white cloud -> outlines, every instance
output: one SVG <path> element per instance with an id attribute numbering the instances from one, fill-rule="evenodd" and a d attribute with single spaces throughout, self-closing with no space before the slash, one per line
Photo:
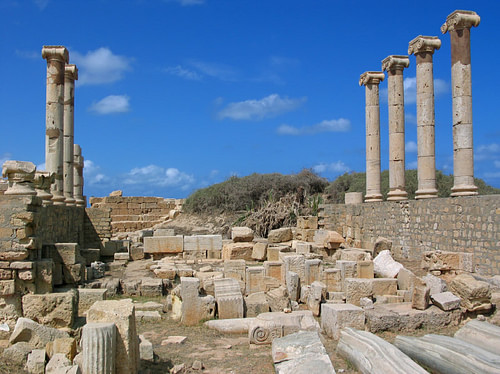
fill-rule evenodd
<path id="1" fill-rule="evenodd" d="M 192 60 L 188 63 L 202 74 L 211 77 L 219 79 L 225 81 L 238 81 L 238 72 L 233 68 L 229 66 L 222 64 L 213 63 L 205 62 L 197 60 Z"/>
<path id="2" fill-rule="evenodd" d="M 496 159 L 496 158 L 500 157 L 500 144 L 494 143 L 490 143 L 492 144 L 481 145 L 477 147 L 475 153 L 474 152 L 474 157 L 476 161 L 492 159 Z"/>
<path id="3" fill-rule="evenodd" d="M 416 77 L 408 77 L 404 79 L 403 83 L 404 87 L 404 100 L 405 104 L 412 104 L 416 102 L 416 96 L 417 82 Z M 435 97 L 445 93 L 449 92 L 449 86 L 447 82 L 441 79 L 434 79 L 434 91 Z M 380 98 L 382 102 L 388 102 L 388 90 L 386 86 L 380 90 Z"/>
<path id="4" fill-rule="evenodd" d="M 350 168 L 343 162 L 339 160 L 339 161 L 328 164 L 326 163 L 321 163 L 312 167 L 313 171 L 319 174 L 326 173 L 336 173 L 336 174 L 350 171 Z"/>
<path id="5" fill-rule="evenodd" d="M 121 113 L 129 111 L 130 107 L 130 98 L 126 95 L 109 95 L 101 100 L 92 104 L 89 109 L 91 111 L 103 115 L 117 113 Z"/>
<path id="6" fill-rule="evenodd" d="M 287 97 L 282 98 L 277 94 L 272 94 L 259 100 L 248 100 L 240 102 L 230 103 L 218 113 L 218 118 L 221 119 L 227 118 L 235 120 L 260 120 L 264 118 L 274 117 L 283 113 L 295 110 L 306 101 L 305 97 L 296 99 L 292 99 Z"/>
<path id="7" fill-rule="evenodd" d="M 34 0 L 35 5 L 41 10 L 43 10 L 48 6 L 49 0 Z"/>
<path id="8" fill-rule="evenodd" d="M 412 153 L 416 153 L 418 149 L 417 143 L 414 141 L 410 141 L 405 144 L 405 148 L 406 152 Z"/>
<path id="9" fill-rule="evenodd" d="M 109 179 L 106 175 L 101 172 L 100 167 L 90 160 L 84 160 L 84 167 L 83 171 L 84 177 L 84 183 L 92 186 L 97 185 L 102 185 L 109 181 Z"/>
<path id="10" fill-rule="evenodd" d="M 349 131 L 351 127 L 351 123 L 348 119 L 340 118 L 341 119 L 325 120 L 315 125 L 309 126 L 299 127 L 295 127 L 285 124 L 278 126 L 277 133 L 283 135 L 293 135 L 314 134 L 326 132 L 345 132 Z"/>
<path id="11" fill-rule="evenodd" d="M 179 65 L 178 65 L 174 67 L 167 67 L 164 71 L 168 73 L 188 80 L 199 80 L 201 79 L 201 75 L 194 71 L 187 69 L 186 69 Z"/>
<path id="12" fill-rule="evenodd" d="M 15 52 L 16 55 L 22 58 L 27 59 L 37 59 L 37 60 L 41 58 L 41 54 L 38 52 L 33 51 L 21 50 L 16 49 Z"/>
<path id="13" fill-rule="evenodd" d="M 189 188 L 193 184 L 195 180 L 193 176 L 180 171 L 176 168 L 165 168 L 155 165 L 150 165 L 138 168 L 134 168 L 127 174 L 123 183 L 129 185 L 138 185 L 136 184 L 152 185 L 162 187 L 169 187 L 173 186 L 180 187 L 185 190 Z"/>
<path id="14" fill-rule="evenodd" d="M 405 113 L 405 123 L 413 124 L 416 125 L 417 123 L 417 119 L 416 115 L 415 115 L 411 113 Z"/>
<path id="15" fill-rule="evenodd" d="M 87 54 L 83 55 L 78 52 L 72 52 L 71 57 L 72 61 L 76 64 L 79 69 L 79 77 L 78 84 L 83 85 L 87 84 L 91 85 L 111 83 L 122 79 L 125 72 L 131 70 L 131 66 L 130 66 L 132 59 L 124 56 L 116 55 L 107 47 L 102 47 L 95 50 L 87 52 Z"/>

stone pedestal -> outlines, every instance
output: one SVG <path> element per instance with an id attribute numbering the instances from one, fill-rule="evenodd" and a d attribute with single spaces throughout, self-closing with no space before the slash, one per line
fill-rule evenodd
<path id="1" fill-rule="evenodd" d="M 416 55 L 417 105 L 417 132 L 418 154 L 418 187 L 415 198 L 418 199 L 433 198 L 438 196 L 436 185 L 435 146 L 435 121 L 434 98 L 433 55 L 435 50 L 440 48 L 441 42 L 436 36 L 418 36 L 409 43 L 408 53 Z"/>
<path id="2" fill-rule="evenodd" d="M 42 200 L 42 206 L 53 205 L 52 199 L 52 195 L 50 192 L 50 187 L 54 180 L 54 175 L 47 171 L 36 171 L 35 173 L 34 184 L 37 197 L 40 197 Z"/>
<path id="3" fill-rule="evenodd" d="M 82 346 L 82 368 L 83 374 L 111 374 L 115 373 L 116 336 L 116 327 L 114 323 L 90 323 L 85 325 L 82 329 L 81 348 Z"/>
<path id="4" fill-rule="evenodd" d="M 63 186 L 65 201 L 66 205 L 72 206 L 77 205 L 73 196 L 74 183 L 73 180 L 74 145 L 74 98 L 75 82 L 78 78 L 78 70 L 75 65 L 65 65 L 64 84 L 64 145 L 63 158 L 64 162 L 63 169 Z"/>
<path id="5" fill-rule="evenodd" d="M 363 203 L 363 196 L 361 192 L 347 192 L 349 193 L 345 193 L 345 204 L 348 205 L 355 204 L 359 204 Z"/>
<path id="6" fill-rule="evenodd" d="M 36 192 L 34 188 L 33 182 L 35 175 L 36 167 L 33 163 L 29 162 L 8 160 L 4 162 L 2 169 L 2 175 L 4 178 L 8 178 L 8 188 L 4 194 L 7 195 L 36 195 Z"/>
<path id="7" fill-rule="evenodd" d="M 381 169 L 380 162 L 380 119 L 379 96 L 379 83 L 385 79 L 384 72 L 365 72 L 360 76 L 359 85 L 365 85 L 366 109 L 366 189 L 365 202 L 373 202 L 382 201 L 382 195 L 380 191 L 380 173 Z"/>
<path id="8" fill-rule="evenodd" d="M 477 187 L 474 183 L 473 146 L 472 111 L 471 72 L 470 29 L 479 25 L 481 19 L 475 12 L 458 10 L 449 15 L 441 28 L 443 34 L 449 31 L 451 43 L 452 77 L 453 115 L 453 138 L 454 160 L 454 183 L 451 196 L 460 196 L 477 195 Z"/>
<path id="9" fill-rule="evenodd" d="M 65 64 L 68 63 L 69 57 L 67 49 L 62 46 L 44 46 L 42 50 L 42 58 L 47 60 L 46 106 L 46 150 L 45 159 L 47 171 L 51 172 L 55 174 L 55 180 L 51 187 L 52 199 L 55 205 L 64 205 L 63 184 L 63 133 L 64 103 L 64 82 Z"/>
<path id="10" fill-rule="evenodd" d="M 404 200 L 407 199 L 407 193 L 405 189 L 405 124 L 404 101 L 404 92 L 403 69 L 409 67 L 409 60 L 408 56 L 390 55 L 382 61 L 382 70 L 388 72 L 388 97 L 389 131 L 389 190 L 387 200 L 392 201 Z"/>
<path id="11" fill-rule="evenodd" d="M 85 199 L 83 195 L 83 187 L 84 181 L 83 177 L 84 159 L 82 155 L 81 148 L 78 144 L 74 144 L 74 150 L 73 148 L 74 153 L 73 174 L 73 184 L 74 182 L 73 191 L 73 198 L 74 196 L 76 206 L 85 207 Z"/>

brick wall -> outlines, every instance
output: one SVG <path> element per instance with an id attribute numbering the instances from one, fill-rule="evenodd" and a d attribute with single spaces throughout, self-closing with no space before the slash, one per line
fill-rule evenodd
<path id="1" fill-rule="evenodd" d="M 371 248 L 379 235 L 392 240 L 395 257 L 411 260 L 420 260 L 424 251 L 433 250 L 453 251 L 473 253 L 476 272 L 486 275 L 500 274 L 500 195 L 481 196 L 419 200 L 410 200 L 402 202 L 392 202 L 368 203 L 353 205 L 325 204 L 320 206 L 319 219 L 320 227 L 337 231 L 347 238 L 353 240 L 355 245 L 364 248 Z"/>

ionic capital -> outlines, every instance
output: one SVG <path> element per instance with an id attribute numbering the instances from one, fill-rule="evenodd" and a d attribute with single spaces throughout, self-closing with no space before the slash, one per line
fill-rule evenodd
<path id="1" fill-rule="evenodd" d="M 424 36 L 420 35 L 415 38 L 409 42 L 408 53 L 409 55 L 413 54 L 424 53 L 429 53 L 433 54 L 435 50 L 440 49 L 441 45 L 441 41 L 438 37 L 434 36 Z"/>
<path id="2" fill-rule="evenodd" d="M 63 61 L 61 62 L 68 63 L 69 61 L 69 54 L 67 49 L 63 46 L 43 46 L 42 51 L 42 58 L 48 60 L 46 61 L 54 60 Z"/>
<path id="3" fill-rule="evenodd" d="M 385 76 L 383 72 L 380 72 L 368 71 L 366 72 L 365 72 L 360 76 L 359 83 L 360 86 L 370 84 L 378 84 L 384 80 Z"/>
<path id="4" fill-rule="evenodd" d="M 75 64 L 66 64 L 65 67 L 65 78 L 72 80 L 78 80 L 78 70 Z"/>
<path id="5" fill-rule="evenodd" d="M 382 70 L 385 71 L 402 70 L 405 68 L 409 67 L 409 56 L 391 55 L 382 60 Z"/>
<path id="6" fill-rule="evenodd" d="M 477 27 L 480 22 L 480 16 L 476 12 L 472 11 L 460 10 L 456 10 L 448 16 L 445 23 L 441 27 L 441 32 L 444 34 L 449 31 L 452 31 L 466 29 L 470 29 L 472 26 Z"/>

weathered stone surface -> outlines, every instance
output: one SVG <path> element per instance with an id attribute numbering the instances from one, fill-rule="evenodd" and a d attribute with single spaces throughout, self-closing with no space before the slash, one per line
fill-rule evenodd
<path id="1" fill-rule="evenodd" d="M 6 324 L 9 328 L 11 332 L 14 328 L 18 319 L 23 316 L 22 311 L 21 297 L 18 293 L 10 296 L 0 296 L 0 323 Z M 3 334 L 4 335 L 8 335 L 0 330 L 0 337 L 4 338 Z M 4 337 L 8 340 L 8 336 Z"/>
<path id="2" fill-rule="evenodd" d="M 240 259 L 242 260 L 225 260 L 224 263 L 224 277 L 227 278 L 231 278 L 235 279 L 239 281 L 245 281 L 246 275 L 246 265 L 245 260 Z"/>
<path id="3" fill-rule="evenodd" d="M 139 335 L 140 344 L 139 345 L 140 356 L 141 360 L 144 360 L 154 362 L 154 355 L 153 344 L 149 341 L 142 335 Z"/>
<path id="4" fill-rule="evenodd" d="M 163 294 L 163 284 L 162 279 L 148 278 L 143 278 L 141 279 L 140 290 L 140 294 L 141 296 L 152 297 L 162 296 Z"/>
<path id="5" fill-rule="evenodd" d="M 422 279 L 430 289 L 430 294 L 431 296 L 437 293 L 440 293 L 448 291 L 448 288 L 446 282 L 442 279 L 438 277 L 431 274 L 427 274 L 426 276 L 422 277 Z"/>
<path id="6" fill-rule="evenodd" d="M 282 267 L 284 266 L 283 262 L 279 261 L 265 261 L 264 263 L 265 275 L 266 276 L 272 277 L 281 282 L 282 278 Z"/>
<path id="7" fill-rule="evenodd" d="M 116 342 L 116 373 L 137 373 L 139 366 L 139 343 L 136 330 L 135 309 L 131 299 L 125 299 L 123 300 L 108 300 L 95 302 L 87 313 L 87 323 L 114 323 L 117 329 Z"/>
<path id="8" fill-rule="evenodd" d="M 287 290 L 283 285 L 266 293 L 266 297 L 272 312 L 281 312 L 285 309 L 290 307 L 290 301 Z"/>
<path id="9" fill-rule="evenodd" d="M 318 227 L 318 216 L 298 216 L 297 219 L 297 228 L 300 229 L 312 229 L 316 230 Z"/>
<path id="10" fill-rule="evenodd" d="M 161 321 L 161 316 L 159 312 L 157 311 L 136 311 L 136 321 L 141 322 L 154 322 Z"/>
<path id="11" fill-rule="evenodd" d="M 453 293 L 449 292 L 444 292 L 440 293 L 436 293 L 433 295 L 431 295 L 431 299 L 433 304 L 437 306 L 441 309 L 445 311 L 447 311 L 459 308 L 460 306 L 461 299 L 455 296 Z"/>
<path id="12" fill-rule="evenodd" d="M 54 355 L 59 353 L 63 354 L 72 362 L 77 352 L 77 344 L 75 338 L 58 338 L 46 344 L 46 352 L 49 359 Z"/>
<path id="13" fill-rule="evenodd" d="M 397 277 L 398 289 L 401 290 L 407 290 L 413 292 L 413 290 L 415 279 L 415 274 L 409 270 L 405 268 L 402 268 L 398 273 Z"/>
<path id="14" fill-rule="evenodd" d="M 500 327 L 487 322 L 483 322 L 476 320 L 471 320 L 455 333 L 454 337 L 458 339 L 469 343 L 479 347 L 494 354 L 499 354 L 498 346 L 500 348 Z"/>
<path id="15" fill-rule="evenodd" d="M 473 265 L 474 261 L 472 253 L 456 252 L 450 252 L 437 250 L 435 251 L 430 251 L 424 252 L 421 266 L 424 270 L 431 271 L 435 271 L 448 272 L 454 270 L 470 272 L 474 271 Z"/>
<path id="16" fill-rule="evenodd" d="M 459 274 L 450 282 L 450 291 L 461 298 L 461 306 L 465 308 L 469 311 L 478 311 L 491 309 L 491 302 L 490 304 L 491 292 L 490 287 L 488 283 L 476 280 L 475 278 L 468 274 Z"/>
<path id="17" fill-rule="evenodd" d="M 282 280 L 285 280 L 286 272 L 292 271 L 298 275 L 302 284 L 306 284 L 305 271 L 305 257 L 302 255 L 291 255 L 284 258 L 284 266 L 281 270 L 285 272 L 282 274 Z"/>
<path id="18" fill-rule="evenodd" d="M 247 334 L 249 330 L 249 326 L 256 318 L 238 318 L 236 319 L 226 319 L 210 320 L 205 322 L 204 325 L 211 329 L 217 330 L 222 333 L 233 334 Z"/>
<path id="19" fill-rule="evenodd" d="M 182 313 L 181 322 L 186 325 L 194 325 L 205 319 L 213 318 L 215 313 L 215 298 L 210 295 L 203 297 L 199 297 L 199 278 L 181 277 L 181 282 L 180 293 L 182 301 L 181 311 Z"/>
<path id="20" fill-rule="evenodd" d="M 45 363 L 46 353 L 44 349 L 34 349 L 27 355 L 26 370 L 31 374 L 45 374 Z"/>
<path id="21" fill-rule="evenodd" d="M 392 248 L 392 241 L 386 238 L 382 237 L 378 237 L 375 242 L 373 250 L 373 254 L 375 257 L 381 252 L 387 250 L 390 252 Z"/>
<path id="22" fill-rule="evenodd" d="M 292 271 L 288 271 L 287 270 L 285 279 L 286 283 L 287 290 L 290 300 L 294 301 L 298 301 L 300 296 L 300 280 L 298 274 Z"/>
<path id="23" fill-rule="evenodd" d="M 266 243 L 258 242 L 254 244 L 252 254 L 252 259 L 260 261 L 262 261 L 266 260 L 267 256 L 267 252 L 268 244 Z"/>
<path id="24" fill-rule="evenodd" d="M 361 262 L 359 261 L 371 261 L 371 254 L 363 250 L 352 248 L 348 248 L 346 249 L 340 249 L 336 252 L 335 256 L 340 260 L 351 261 Z"/>
<path id="25" fill-rule="evenodd" d="M 266 296 L 265 292 L 257 292 L 248 295 L 245 299 L 245 311 L 246 317 L 255 317 L 262 313 L 269 312 L 270 308 Z"/>
<path id="26" fill-rule="evenodd" d="M 350 304 L 331 304 L 327 303 L 321 305 L 321 328 L 328 336 L 334 339 L 339 339 L 341 329 L 347 327 L 352 327 L 358 329 L 364 329 L 365 319 L 365 313 L 363 309 L 357 306 Z"/>
<path id="27" fill-rule="evenodd" d="M 184 241 L 183 236 L 158 236 L 154 237 L 144 237 L 144 253 L 153 254 L 169 254 L 182 253 L 183 249 Z"/>
<path id="28" fill-rule="evenodd" d="M 246 270 L 246 294 L 249 294 L 257 292 L 266 291 L 265 285 L 263 281 L 265 270 L 263 266 L 249 266 Z"/>
<path id="29" fill-rule="evenodd" d="M 193 235 L 191 236 L 184 236 L 184 243 L 183 250 L 186 252 L 201 252 L 211 250 L 222 250 L 222 235 Z"/>
<path id="30" fill-rule="evenodd" d="M 311 243 L 303 242 L 297 242 L 296 245 L 296 253 L 299 254 L 307 254 L 311 253 L 312 247 Z"/>
<path id="31" fill-rule="evenodd" d="M 230 278 L 214 279 L 215 297 L 217 304 L 219 317 L 220 319 L 243 318 L 244 314 L 243 297 L 241 293 L 239 283 L 234 279 Z"/>
<path id="32" fill-rule="evenodd" d="M 70 360 L 63 354 L 55 354 L 49 361 L 46 366 L 46 374 L 65 374 L 69 373 L 69 369 L 73 366 Z"/>
<path id="33" fill-rule="evenodd" d="M 325 283 L 327 287 L 327 291 L 330 292 L 340 292 L 342 289 L 342 284 L 341 269 L 336 269 L 329 268 L 331 269 L 325 269 L 323 272 L 323 283 Z"/>
<path id="34" fill-rule="evenodd" d="M 354 305 L 359 306 L 360 304 L 360 299 L 366 297 L 371 298 L 373 294 L 373 283 L 374 279 L 347 278 L 346 278 L 344 282 L 344 288 L 346 296 L 346 302 Z"/>
<path id="35" fill-rule="evenodd" d="M 372 281 L 373 289 L 372 287 L 373 294 L 374 296 L 389 295 L 396 295 L 397 293 L 397 280 L 393 278 L 373 278 Z"/>
<path id="36" fill-rule="evenodd" d="M 357 272 L 357 263 L 354 261 L 337 260 L 334 267 L 341 270 L 341 275 L 342 289 L 343 291 L 344 284 L 343 284 L 345 279 L 348 278 L 353 278 L 357 277 L 356 270 Z"/>
<path id="37" fill-rule="evenodd" d="M 289 241 L 293 239 L 293 233 L 291 228 L 278 228 L 280 229 L 275 229 L 270 231 L 268 234 L 268 242 L 271 243 L 280 243 Z"/>
<path id="38" fill-rule="evenodd" d="M 3 362 L 10 362 L 22 366 L 27 362 L 27 358 L 30 352 L 32 351 L 33 347 L 32 345 L 26 342 L 17 342 L 4 350 L 0 357 Z"/>
<path id="39" fill-rule="evenodd" d="M 74 292 L 66 292 L 46 294 L 28 294 L 22 297 L 23 315 L 27 318 L 44 325 L 57 328 L 68 327 L 72 326 L 76 312 L 75 308 L 76 298 Z"/>
<path id="40" fill-rule="evenodd" d="M 0 296 L 9 296 L 14 295 L 16 291 L 15 284 L 15 280 L 1 280 L 0 283 Z"/>
<path id="41" fill-rule="evenodd" d="M 274 339 L 284 336 L 284 327 L 281 321 L 273 320 L 262 320 L 256 317 L 249 325 L 249 344 L 271 344 Z"/>
<path id="42" fill-rule="evenodd" d="M 237 243 L 228 243 L 224 244 L 222 251 L 222 259 L 225 260 L 239 260 L 237 259 L 248 261 L 252 261 L 252 255 L 254 243 L 250 242 L 239 242 Z"/>
<path id="43" fill-rule="evenodd" d="M 334 250 L 339 248 L 341 244 L 345 242 L 344 238 L 340 234 L 335 231 L 319 229 L 315 232 L 313 240 L 316 245 L 330 250 Z"/>
<path id="44" fill-rule="evenodd" d="M 33 348 L 44 349 L 47 343 L 57 338 L 64 338 L 69 337 L 68 333 L 57 329 L 41 325 L 27 318 L 19 318 L 16 323 L 13 333 L 10 337 L 9 341 L 12 345 L 18 342 L 25 342 L 31 345 Z"/>
<path id="45" fill-rule="evenodd" d="M 231 232 L 231 239 L 235 242 L 249 242 L 253 241 L 254 237 L 254 232 L 251 228 L 245 227 L 232 227 Z"/>
<path id="46" fill-rule="evenodd" d="M 324 374 L 335 373 L 334 368 L 317 332 L 307 331 L 301 331 L 283 337 L 272 340 L 272 355 L 275 366 L 276 373 L 281 374 L 293 374 L 320 373 Z"/>
<path id="47" fill-rule="evenodd" d="M 310 260 L 305 260 L 305 283 L 307 284 L 311 284 L 316 281 L 321 281 L 321 278 L 323 270 L 323 265 L 322 260 L 318 259 L 308 259 Z"/>
<path id="48" fill-rule="evenodd" d="M 364 278 L 369 279 L 374 278 L 374 265 L 372 260 L 365 260 L 361 261 L 357 261 L 357 269 L 356 271 L 358 278 Z"/>
<path id="49" fill-rule="evenodd" d="M 106 300 L 108 289 L 96 289 L 78 288 L 78 316 L 84 316 L 90 307 L 97 301 Z"/>
<path id="50" fill-rule="evenodd" d="M 374 271 L 377 276 L 385 278 L 396 278 L 399 272 L 403 267 L 403 265 L 395 261 L 388 250 L 384 250 L 379 253 L 373 260 L 374 264 Z"/>
<path id="51" fill-rule="evenodd" d="M 311 284 L 310 290 L 308 294 L 307 301 L 307 305 L 308 309 L 312 312 L 314 316 L 319 316 L 321 309 L 321 305 L 326 299 L 326 286 L 323 282 L 316 281 Z"/>
<path id="52" fill-rule="evenodd" d="M 249 326 L 249 339 L 252 344 L 269 344 L 275 337 L 283 336 L 297 332 L 301 330 L 310 331 L 319 331 L 320 327 L 314 318 L 311 311 L 292 311 L 291 313 L 277 312 L 262 313 L 255 318 L 253 320 Z"/>
<path id="53" fill-rule="evenodd" d="M 422 279 L 415 277 L 412 298 L 412 307 L 421 310 L 425 310 L 429 306 L 430 300 L 430 289 Z"/>
<path id="54" fill-rule="evenodd" d="M 398 348 L 409 356 L 414 360 L 433 371 L 441 373 L 498 373 L 500 370 L 500 356 L 487 351 L 472 344 L 451 337 L 440 335 L 430 334 L 419 338 L 403 336 L 397 336 L 394 343 Z"/>

